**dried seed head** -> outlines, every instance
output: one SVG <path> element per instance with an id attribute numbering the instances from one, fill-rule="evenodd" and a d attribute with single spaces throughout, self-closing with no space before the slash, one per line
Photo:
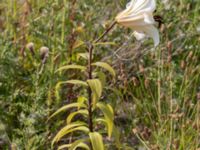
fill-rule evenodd
<path id="1" fill-rule="evenodd" d="M 167 48 L 171 50 L 172 48 L 172 42 L 170 40 L 167 44 Z"/>
<path id="2" fill-rule="evenodd" d="M 198 93 L 197 94 L 197 100 L 200 101 L 200 92 Z"/>
<path id="3" fill-rule="evenodd" d="M 17 145 L 14 143 L 11 144 L 11 149 L 13 150 L 17 150 Z"/>
<path id="4" fill-rule="evenodd" d="M 40 48 L 40 55 L 43 63 L 45 63 L 47 58 L 49 55 L 49 48 L 44 46 Z"/>
<path id="5" fill-rule="evenodd" d="M 167 57 L 167 61 L 169 64 L 172 60 L 172 56 L 171 55 Z"/>
<path id="6" fill-rule="evenodd" d="M 164 33 L 165 30 L 166 32 L 166 28 L 164 24 L 162 24 L 160 28 L 162 34 L 163 33 Z"/>
<path id="7" fill-rule="evenodd" d="M 79 33 L 83 33 L 84 32 L 84 28 L 82 26 L 78 26 L 76 29 L 76 32 Z"/>
<path id="8" fill-rule="evenodd" d="M 48 55 L 49 51 L 49 48 L 44 46 L 45 47 L 41 47 L 40 50 L 40 54 L 41 56 Z"/>
<path id="9" fill-rule="evenodd" d="M 26 47 L 28 49 L 31 51 L 32 55 L 34 55 L 34 43 L 31 42 L 27 44 Z"/>
<path id="10" fill-rule="evenodd" d="M 186 64 L 184 60 L 182 60 L 181 63 L 181 69 L 185 69 Z"/>
<path id="11" fill-rule="evenodd" d="M 149 79 L 145 79 L 145 83 L 144 81 L 145 85 L 145 88 L 148 89 L 149 88 L 150 80 Z"/>
<path id="12" fill-rule="evenodd" d="M 193 62 L 197 61 L 198 61 L 198 60 L 197 56 L 194 56 L 192 57 L 192 61 L 195 61 Z"/>
<path id="13" fill-rule="evenodd" d="M 138 132 L 138 130 L 139 129 L 136 128 L 132 129 L 132 132 L 135 134 L 139 133 Z"/>
<path id="14" fill-rule="evenodd" d="M 139 82 L 137 78 L 136 77 L 132 77 L 132 79 L 134 86 L 138 86 L 139 84 Z"/>
<path id="15" fill-rule="evenodd" d="M 140 64 L 139 67 L 139 69 L 140 73 L 144 73 L 145 71 L 144 66 Z"/>
<path id="16" fill-rule="evenodd" d="M 151 130 L 149 128 L 145 127 L 144 128 L 141 134 L 144 139 L 149 139 L 149 138 L 151 135 Z"/>
<path id="17" fill-rule="evenodd" d="M 154 150 L 160 150 L 160 149 L 159 145 L 155 145 L 157 144 L 153 145 L 150 145 L 151 149 Z"/>
<path id="18" fill-rule="evenodd" d="M 193 51 L 189 51 L 191 52 L 188 54 L 187 60 L 188 60 L 192 59 L 193 55 Z"/>
<path id="19" fill-rule="evenodd" d="M 28 49 L 33 49 L 34 47 L 34 43 L 31 42 L 27 44 L 26 47 Z"/>

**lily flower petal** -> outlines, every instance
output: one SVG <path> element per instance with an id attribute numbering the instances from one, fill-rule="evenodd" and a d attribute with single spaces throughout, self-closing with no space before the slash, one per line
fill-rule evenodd
<path id="1" fill-rule="evenodd" d="M 159 41 L 160 42 L 158 29 L 156 28 L 152 25 L 148 26 L 147 26 L 143 28 L 143 31 L 152 38 L 153 38 L 154 44 L 155 47 L 159 45 Z"/>
<path id="2" fill-rule="evenodd" d="M 143 39 L 147 36 L 143 33 L 139 33 L 141 32 L 134 31 L 133 34 L 138 41 L 144 40 Z"/>
<path id="3" fill-rule="evenodd" d="M 140 38 L 145 36 L 143 35 L 139 35 L 141 34 L 145 34 L 154 39 L 154 44 L 156 47 L 159 43 L 159 34 L 158 30 L 154 27 L 155 23 L 154 16 L 153 18 L 153 13 L 156 8 L 156 4 L 155 0 L 131 0 L 127 5 L 125 10 L 120 13 L 116 16 L 116 20 L 120 25 L 131 28 L 132 29 L 135 31 L 134 34 L 137 40 L 138 39 L 142 39 Z"/>
<path id="4" fill-rule="evenodd" d="M 146 13 L 144 15 L 144 22 L 148 24 L 154 24 L 155 22 L 153 17 L 154 16 L 150 14 L 150 15 Z"/>

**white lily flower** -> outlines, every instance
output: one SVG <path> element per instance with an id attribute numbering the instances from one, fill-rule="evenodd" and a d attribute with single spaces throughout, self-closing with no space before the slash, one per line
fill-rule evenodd
<path id="1" fill-rule="evenodd" d="M 159 34 L 158 29 L 153 25 L 155 25 L 155 21 L 153 16 L 153 12 L 154 12 L 156 8 L 156 4 L 155 0 L 131 0 L 127 5 L 125 10 L 118 14 L 116 18 L 117 23 L 118 23 L 126 27 L 128 27 L 134 30 L 134 33 L 133 33 L 137 40 L 141 40 L 145 38 L 144 37 L 148 36 L 152 38 L 153 38 L 154 42 L 155 47 L 156 46 L 158 45 L 160 41 L 159 38 Z"/>

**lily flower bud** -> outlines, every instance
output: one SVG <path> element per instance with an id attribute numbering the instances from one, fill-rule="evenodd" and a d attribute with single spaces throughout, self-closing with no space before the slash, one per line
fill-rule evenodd
<path id="1" fill-rule="evenodd" d="M 156 4 L 155 0 L 131 0 L 127 5 L 125 10 L 118 14 L 116 18 L 116 22 L 123 26 L 128 27 L 134 30 L 134 33 L 133 33 L 137 40 L 141 40 L 148 36 L 154 39 L 154 45 L 156 46 L 158 45 L 160 41 L 159 38 L 159 34 L 158 30 L 155 26 L 155 21 L 153 16 L 153 12 L 154 12 L 156 8 Z"/>

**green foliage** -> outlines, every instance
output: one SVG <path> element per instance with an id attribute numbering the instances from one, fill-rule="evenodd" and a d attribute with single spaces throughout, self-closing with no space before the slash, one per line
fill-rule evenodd
<path id="1" fill-rule="evenodd" d="M 102 137 L 98 132 L 92 132 L 92 130 L 94 130 L 93 124 L 93 120 L 97 122 L 96 120 L 101 120 L 104 122 L 99 122 L 105 124 L 106 127 L 108 132 L 108 137 L 111 138 L 114 124 L 113 125 L 114 117 L 114 113 L 112 108 L 111 105 L 105 104 L 99 102 L 100 98 L 101 98 L 103 89 L 101 81 L 98 79 L 91 79 L 89 78 L 86 82 L 79 80 L 71 80 L 60 82 L 57 83 L 56 88 L 57 92 L 60 87 L 60 85 L 64 84 L 83 85 L 83 88 L 88 87 L 90 88 L 87 90 L 88 98 L 82 99 L 77 99 L 77 102 L 68 104 L 67 105 L 60 108 L 54 113 L 50 116 L 50 119 L 61 113 L 61 112 L 69 110 L 71 108 L 77 108 L 77 110 L 75 111 L 70 112 L 66 120 L 67 125 L 64 127 L 57 133 L 52 142 L 52 146 L 70 133 L 74 132 L 78 133 L 81 131 L 85 133 L 90 139 L 91 141 L 92 147 L 89 148 L 89 144 L 88 146 L 83 142 L 85 137 L 80 139 L 79 134 L 76 134 L 72 137 L 78 136 L 80 140 L 76 140 L 71 143 L 60 146 L 58 149 L 62 149 L 67 148 L 74 150 L 79 147 L 86 148 L 84 149 L 89 149 L 104 150 L 103 138 Z M 107 70 L 114 76 L 115 76 L 115 72 L 113 68 L 109 65 L 107 63 L 101 62 L 93 63 L 93 64 L 89 61 L 88 67 L 92 67 L 92 65 L 96 66 L 101 67 Z M 55 72 L 71 69 L 75 69 L 86 70 L 86 67 L 78 65 L 66 65 L 68 66 L 61 67 Z M 92 120 L 89 124 L 82 122 L 77 121 L 73 122 L 72 120 L 76 115 L 83 116 L 88 120 Z M 100 118 L 100 119 L 97 118 L 93 119 L 93 112 L 98 108 L 103 112 L 104 116 L 104 118 Z M 88 60 L 92 60 L 91 56 L 93 55 L 91 54 L 90 53 Z M 89 70 L 88 74 L 92 74 L 93 73 Z"/>
<path id="2" fill-rule="evenodd" d="M 98 79 L 89 79 L 91 80 L 87 80 L 87 82 L 92 91 L 93 95 L 93 99 L 92 103 L 94 108 L 95 108 L 96 104 L 100 98 L 102 94 L 102 85 L 100 80 Z"/>
<path id="3" fill-rule="evenodd" d="M 59 141 L 62 137 L 72 132 L 78 131 L 82 131 L 86 133 L 90 132 L 89 131 L 88 127 L 86 127 L 86 124 L 82 122 L 74 122 L 72 123 L 67 125 L 58 132 L 54 138 L 52 142 L 52 147 L 54 143 Z"/>
<path id="4" fill-rule="evenodd" d="M 86 150 L 90 150 L 89 146 L 83 142 L 87 140 L 78 140 L 76 141 L 75 142 L 71 144 L 67 144 L 63 145 L 58 148 L 60 150 L 65 148 L 69 148 L 69 150 L 75 150 L 77 148 L 81 148 Z"/>
<path id="5" fill-rule="evenodd" d="M 102 137 L 98 132 L 91 132 L 93 133 L 89 133 L 89 136 L 92 144 L 92 148 L 96 150 L 104 150 L 103 138 Z"/>
<path id="6" fill-rule="evenodd" d="M 97 63 L 93 63 L 92 65 L 101 67 L 105 69 L 110 72 L 113 77 L 117 76 L 116 75 L 116 74 L 113 68 L 108 64 L 104 62 L 95 62 Z"/>
<path id="7" fill-rule="evenodd" d="M 88 116 L 88 110 L 84 109 L 80 109 L 82 110 L 79 110 L 75 112 L 74 112 L 69 115 L 68 116 L 66 122 L 67 120 L 67 124 L 70 124 L 72 120 L 75 116 L 79 114 L 82 115 L 89 117 Z"/>
<path id="8" fill-rule="evenodd" d="M 80 102 L 76 103 L 72 103 L 62 107 L 57 110 L 56 112 L 51 115 L 49 119 L 50 119 L 55 116 L 64 111 L 68 111 L 67 110 L 74 107 L 79 109 L 82 108 L 86 108 L 86 106 L 87 105 L 83 104 L 83 102 Z"/>
<path id="9" fill-rule="evenodd" d="M 106 104 L 101 103 L 97 103 L 97 107 L 103 112 L 105 119 L 104 117 L 103 121 L 104 119 L 107 126 L 108 134 L 109 138 L 111 138 L 112 133 L 113 129 L 114 113 L 112 107 L 108 104 L 104 105 Z"/>
<path id="10" fill-rule="evenodd" d="M 56 73 L 57 72 L 70 69 L 75 69 L 86 70 L 86 67 L 78 65 L 69 65 L 61 67 L 58 69 L 57 69 Z"/>

